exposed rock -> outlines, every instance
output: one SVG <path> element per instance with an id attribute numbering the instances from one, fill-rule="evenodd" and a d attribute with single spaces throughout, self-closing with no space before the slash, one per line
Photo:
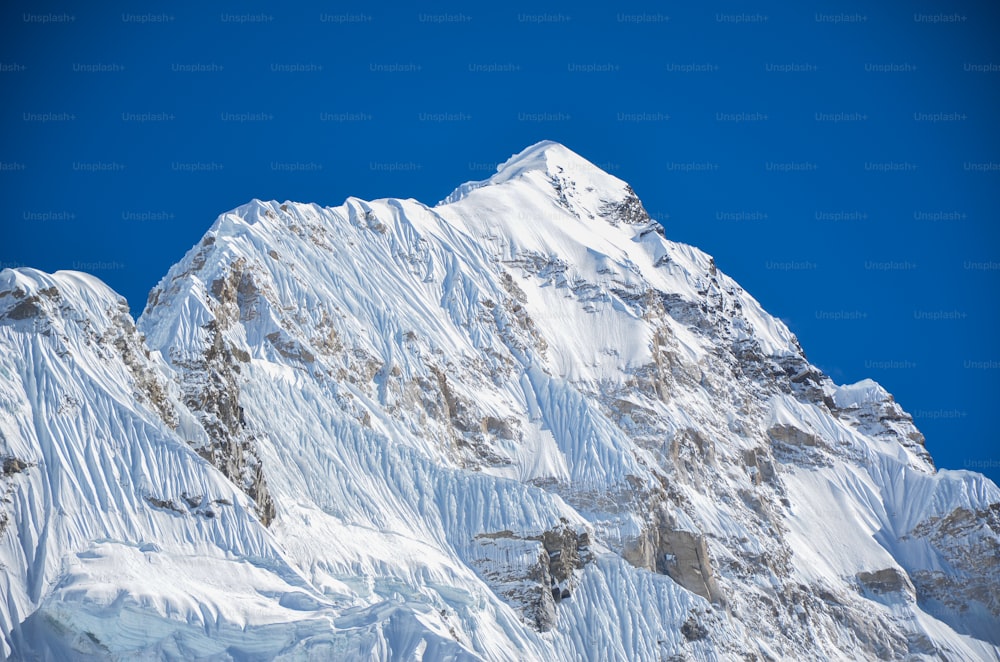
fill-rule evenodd
<path id="1" fill-rule="evenodd" d="M 931 518 L 918 524 L 905 538 L 925 538 L 941 558 L 954 571 L 946 573 L 936 569 L 918 568 L 909 571 L 918 600 L 922 603 L 934 603 L 942 608 L 928 607 L 937 616 L 960 631 L 971 633 L 994 643 L 1000 644 L 1000 633 L 973 626 L 962 615 L 976 602 L 985 613 L 1000 618 L 1000 594 L 994 589 L 1000 580 L 1000 503 L 993 503 L 990 507 L 974 511 L 961 507 L 944 516 Z"/>
<path id="2" fill-rule="evenodd" d="M 167 387 L 163 377 L 149 364 L 148 353 L 131 317 L 126 302 L 122 299 L 116 308 L 106 312 L 112 322 L 98 342 L 113 347 L 132 375 L 136 398 L 155 411 L 168 427 L 176 429 L 178 425 L 178 414 L 167 393 Z"/>
<path id="3" fill-rule="evenodd" d="M 267 335 L 266 338 L 274 347 L 280 355 L 304 363 L 311 363 L 315 361 L 315 355 L 307 349 L 298 341 L 289 337 L 282 332 L 276 331 Z"/>
<path id="4" fill-rule="evenodd" d="M 908 577 L 898 569 L 891 567 L 872 572 L 864 571 L 857 573 L 856 578 L 864 589 L 880 595 L 890 593 L 905 592 L 914 595 L 914 588 Z"/>
<path id="5" fill-rule="evenodd" d="M 669 519 L 660 517 L 660 525 L 649 526 L 640 537 L 625 542 L 623 557 L 634 566 L 648 569 L 668 576 L 683 587 L 712 602 L 723 603 L 723 597 L 715 578 L 704 536 L 698 533 L 676 529 Z"/>
<path id="6" fill-rule="evenodd" d="M 832 462 L 827 453 L 829 447 L 820 436 L 793 425 L 779 424 L 770 427 L 767 431 L 775 457 L 781 461 L 806 466 L 831 466 Z"/>
<path id="7" fill-rule="evenodd" d="M 12 320 L 21 320 L 38 317 L 42 314 L 43 310 L 39 304 L 40 299 L 36 296 L 32 296 L 19 302 L 5 312 L 6 313 L 2 316 Z"/>
<path id="8" fill-rule="evenodd" d="M 681 627 L 681 631 L 686 640 L 691 641 L 695 641 L 703 639 L 707 637 L 709 633 L 707 629 L 698 621 L 696 616 L 692 615 Z"/>
<path id="9" fill-rule="evenodd" d="M 12 456 L 3 457 L 2 470 L 4 476 L 10 476 L 14 474 L 23 472 L 24 470 L 28 468 L 29 464 L 23 460 Z"/>
<path id="10" fill-rule="evenodd" d="M 662 226 L 652 220 L 631 186 L 626 186 L 626 195 L 620 202 L 607 202 L 600 209 L 598 213 L 614 225 L 621 223 L 632 225 L 646 225 L 663 236 Z"/>
<path id="11" fill-rule="evenodd" d="M 666 531 L 660 530 L 657 566 L 657 570 L 670 576 L 675 581 L 689 590 L 713 602 L 719 603 L 723 602 L 723 597 L 716 582 L 709 558 L 705 538 L 701 535 L 686 531 Z"/>
<path id="12" fill-rule="evenodd" d="M 753 449 L 744 452 L 743 456 L 744 464 L 748 469 L 751 474 L 754 484 L 759 485 L 763 483 L 771 483 L 775 481 L 776 475 L 774 464 L 770 459 L 765 449 Z"/>
<path id="13" fill-rule="evenodd" d="M 185 512 L 171 500 L 158 498 L 153 496 L 147 496 L 146 499 L 150 504 L 157 508 L 171 511 L 182 515 Z"/>
<path id="14" fill-rule="evenodd" d="M 782 424 L 773 426 L 768 429 L 768 433 L 773 441 L 793 446 L 806 446 L 815 447 L 824 445 L 821 439 L 816 435 L 805 431 L 795 426 Z"/>
<path id="15" fill-rule="evenodd" d="M 556 623 L 556 607 L 562 600 L 570 599 L 576 586 L 574 571 L 582 568 L 592 560 L 587 532 L 579 533 L 564 526 L 547 530 L 538 535 L 520 536 L 509 530 L 477 534 L 473 563 L 495 592 L 511 605 L 519 609 L 527 622 L 540 632 L 550 631 Z"/>
<path id="16" fill-rule="evenodd" d="M 898 442 L 919 460 L 917 467 L 929 471 L 933 471 L 933 461 L 925 446 L 924 436 L 915 426 L 911 415 L 905 412 L 889 393 L 878 387 L 872 389 L 872 398 L 868 401 L 853 403 L 849 406 L 839 407 L 831 402 L 830 411 L 840 419 L 850 424 L 866 435 L 890 441 Z"/>
<path id="17" fill-rule="evenodd" d="M 241 360 L 223 336 L 224 327 L 242 317 L 250 304 L 247 292 L 256 293 L 260 290 L 244 285 L 251 280 L 242 274 L 247 262 L 241 259 L 233 262 L 228 277 L 213 282 L 212 289 L 216 304 L 213 310 L 217 318 L 204 326 L 207 338 L 202 355 L 191 362 L 175 357 L 175 363 L 180 369 L 181 386 L 186 406 L 197 414 L 210 439 L 210 444 L 194 449 L 203 457 L 219 469 L 255 501 L 257 516 L 266 527 L 272 522 L 276 512 L 256 446 L 255 432 L 248 428 L 244 410 L 240 403 L 239 373 Z"/>
<path id="18" fill-rule="evenodd" d="M 549 571 L 556 583 L 561 584 L 571 579 L 574 571 L 581 568 L 592 559 L 589 549 L 590 542 L 588 532 L 579 533 L 567 527 L 547 530 L 539 537 L 549 558 Z M 528 536 L 528 540 L 538 540 L 538 536 Z"/>

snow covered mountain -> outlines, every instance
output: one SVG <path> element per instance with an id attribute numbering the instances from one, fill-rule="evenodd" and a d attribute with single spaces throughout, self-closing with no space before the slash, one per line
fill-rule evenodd
<path id="1" fill-rule="evenodd" d="M 974 472 L 936 470 L 910 417 L 876 382 L 837 386 L 808 361 L 794 336 L 696 248 L 668 241 L 629 186 L 560 145 L 544 141 L 512 157 L 487 181 L 464 184 L 433 208 L 411 199 L 349 200 L 339 207 L 256 201 L 225 213 L 153 290 L 141 318 L 134 322 L 123 299 L 88 274 L 20 269 L 0 272 L 0 655 L 16 659 L 768 660 L 811 659 L 1000 660 L 1000 488 Z"/>

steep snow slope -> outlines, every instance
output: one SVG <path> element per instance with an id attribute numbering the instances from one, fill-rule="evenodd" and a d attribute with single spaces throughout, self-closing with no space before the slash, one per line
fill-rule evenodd
<path id="1" fill-rule="evenodd" d="M 334 615 L 321 607 L 319 595 L 286 563 L 272 538 L 253 515 L 253 502 L 193 452 L 186 441 L 204 436 L 191 415 L 176 401 L 161 365 L 149 358 L 123 300 L 94 278 L 77 272 L 43 273 L 25 268 L 0 274 L 0 373 L 4 502 L 0 523 L 3 654 L 30 659 L 35 655 L 57 659 L 99 657 L 119 651 L 184 658 L 190 649 L 206 655 L 261 648 L 262 629 L 279 620 L 327 632 Z M 318 604 L 313 613 L 303 614 L 280 603 L 300 597 Z M 270 600 L 257 594 L 266 587 Z"/>
<path id="2" fill-rule="evenodd" d="M 233 659 L 330 657 L 412 659 L 1000 659 L 1000 489 L 979 474 L 935 470 L 910 417 L 874 381 L 838 387 L 807 361 L 793 335 L 697 249 L 667 241 L 630 188 L 559 144 L 542 142 L 511 158 L 487 181 L 464 184 L 434 208 L 412 200 L 347 200 L 341 207 L 254 201 L 222 216 L 153 291 L 136 330 L 117 296 L 84 274 L 4 271 L 0 297 L 4 529 L 0 543 L 7 599 L 2 616 L 7 654 Z"/>

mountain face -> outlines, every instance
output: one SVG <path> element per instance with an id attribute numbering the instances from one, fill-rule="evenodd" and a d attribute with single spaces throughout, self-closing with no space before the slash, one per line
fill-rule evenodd
<path id="1" fill-rule="evenodd" d="M 0 272 L 0 655 L 16 659 L 768 660 L 809 659 L 1000 660 L 1000 489 L 974 472 L 936 470 L 910 417 L 876 382 L 838 386 L 807 360 L 795 337 L 699 250 L 666 240 L 631 188 L 557 143 L 543 142 L 514 156 L 486 181 L 465 184 L 433 208 L 412 200 L 348 200 L 339 207 L 255 201 L 224 214 L 154 289 L 137 322 L 121 297 L 88 274 L 20 269 Z"/>

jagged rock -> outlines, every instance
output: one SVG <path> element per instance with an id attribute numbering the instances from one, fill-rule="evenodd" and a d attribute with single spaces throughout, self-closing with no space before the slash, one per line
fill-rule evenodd
<path id="1" fill-rule="evenodd" d="M 244 317 L 240 307 L 241 285 L 249 280 L 243 276 L 246 260 L 236 260 L 228 278 L 213 281 L 212 291 L 215 298 L 215 318 L 205 325 L 206 339 L 201 356 L 188 360 L 175 359 L 175 363 L 183 369 L 179 374 L 181 388 L 185 395 L 185 404 L 198 416 L 209 436 L 209 444 L 195 449 L 199 454 L 218 468 L 256 502 L 258 518 L 268 527 L 276 515 L 275 505 L 267 487 L 267 480 L 256 447 L 254 433 L 246 427 L 245 409 L 240 404 L 239 376 L 241 360 L 223 334 L 225 327 Z"/>
<path id="2" fill-rule="evenodd" d="M 652 220 L 631 186 L 626 185 L 623 200 L 604 203 L 598 213 L 614 224 L 619 222 L 631 225 L 644 225 L 661 235 L 665 234 L 661 225 Z"/>
<path id="3" fill-rule="evenodd" d="M 43 312 L 39 303 L 40 301 L 38 297 L 30 297 L 19 302 L 5 312 L 4 317 L 14 320 L 21 320 L 33 318 L 40 316 Z"/>
<path id="4" fill-rule="evenodd" d="M 2 465 L 2 471 L 4 476 L 10 476 L 23 471 L 29 467 L 28 463 L 16 457 L 4 457 Z"/>
<path id="5" fill-rule="evenodd" d="M 713 602 L 723 602 L 723 598 L 715 579 L 709 558 L 707 546 L 703 536 L 687 531 L 661 531 L 659 543 L 657 569 L 664 573 L 689 590 Z"/>
<path id="6" fill-rule="evenodd" d="M 744 452 L 744 464 L 752 474 L 755 485 L 774 482 L 776 478 L 776 471 L 773 463 L 768 457 L 765 449 L 752 449 Z"/>
<path id="7" fill-rule="evenodd" d="M 872 380 L 863 380 L 850 387 L 845 387 L 838 390 L 828 404 L 833 415 L 866 435 L 887 441 L 898 443 L 912 455 L 913 459 L 911 466 L 923 471 L 933 471 L 934 467 L 933 461 L 925 447 L 924 437 L 914 425 L 912 417 L 902 409 L 892 396 Z"/>
<path id="8" fill-rule="evenodd" d="M 928 518 L 920 523 L 907 535 L 907 539 L 920 539 L 928 541 L 935 553 L 951 567 L 959 571 L 947 573 L 935 568 L 921 568 L 909 571 L 918 600 L 943 606 L 945 609 L 936 610 L 938 616 L 958 629 L 1000 644 L 1000 635 L 991 629 L 973 621 L 965 622 L 961 615 L 974 606 L 996 617 L 1000 617 L 1000 595 L 990 581 L 983 582 L 983 577 L 1000 582 L 1000 503 L 994 503 L 987 508 L 976 510 L 957 508 L 945 516 Z"/>
<path id="9" fill-rule="evenodd" d="M 477 555 L 474 563 L 496 592 L 510 604 L 519 609 L 527 622 L 540 632 L 552 630 L 557 620 L 556 607 L 563 599 L 570 599 L 577 582 L 574 573 L 592 560 L 589 544 L 589 534 L 563 526 L 547 530 L 538 535 L 520 536 L 508 530 L 476 535 Z"/>
<path id="10" fill-rule="evenodd" d="M 591 560 L 589 548 L 589 534 L 585 532 L 580 533 L 567 527 L 545 530 L 540 538 L 549 559 L 549 571 L 556 583 L 561 584 L 571 579 L 574 571 L 581 568 Z M 529 535 L 528 539 L 539 539 Z"/>
<path id="11" fill-rule="evenodd" d="M 823 441 L 817 435 L 805 431 L 793 425 L 775 425 L 768 429 L 768 433 L 772 440 L 776 442 L 792 446 L 798 446 L 819 447 L 824 446 Z"/>
<path id="12" fill-rule="evenodd" d="M 688 641 L 696 641 L 701 640 L 707 637 L 709 633 L 707 629 L 702 624 L 698 622 L 694 615 L 682 624 L 681 632 Z"/>
<path id="13" fill-rule="evenodd" d="M 281 331 L 277 331 L 271 333 L 266 336 L 267 339 L 282 356 L 304 363 L 311 363 L 315 361 L 315 355 L 304 347 L 295 339 L 284 337 Z"/>
<path id="14" fill-rule="evenodd" d="M 107 312 L 113 321 L 98 342 L 113 347 L 129 370 L 134 380 L 136 397 L 151 407 L 169 428 L 175 429 L 179 423 L 178 414 L 167 393 L 166 381 L 148 362 L 148 353 L 131 317 L 126 302 L 122 299 L 116 308 Z"/>
<path id="15" fill-rule="evenodd" d="M 857 573 L 856 577 L 864 589 L 879 594 L 906 592 L 914 595 L 914 587 L 907 576 L 895 568 L 886 568 L 872 572 L 864 571 Z"/>
<path id="16" fill-rule="evenodd" d="M 147 496 L 146 499 L 150 504 L 158 508 L 171 511 L 182 515 L 184 512 L 180 507 L 171 500 L 158 498 L 153 496 Z"/>
<path id="17" fill-rule="evenodd" d="M 647 527 L 639 537 L 626 542 L 623 549 L 623 557 L 632 565 L 670 576 L 673 580 L 688 590 L 712 602 L 723 603 L 723 597 L 715 577 L 704 536 L 697 533 L 678 529 L 668 516 L 658 516 L 656 524 Z"/>

